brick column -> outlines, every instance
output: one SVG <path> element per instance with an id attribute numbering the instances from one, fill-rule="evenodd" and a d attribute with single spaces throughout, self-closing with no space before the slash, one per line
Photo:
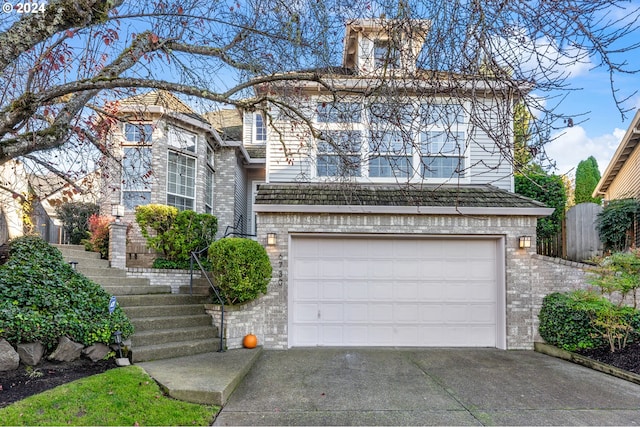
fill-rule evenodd
<path id="1" fill-rule="evenodd" d="M 123 223 L 114 222 L 110 224 L 109 235 L 109 256 L 110 266 L 114 268 L 126 269 L 126 237 L 127 225 Z"/>

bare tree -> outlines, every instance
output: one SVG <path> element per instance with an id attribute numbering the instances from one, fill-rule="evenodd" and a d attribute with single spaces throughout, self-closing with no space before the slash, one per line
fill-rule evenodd
<path id="1" fill-rule="evenodd" d="M 531 143 L 539 150 L 552 129 L 571 119 L 553 114 L 566 91 L 576 89 L 569 84 L 572 70 L 579 66 L 600 67 L 610 73 L 611 92 L 623 116 L 626 112 L 624 101 L 614 87 L 617 74 L 637 71 L 628 69 L 624 58 L 639 47 L 625 42 L 631 33 L 638 30 L 638 11 L 624 1 L 596 0 L 587 2 L 570 0 L 506 1 L 352 1 L 260 0 L 211 2 L 196 0 L 136 2 L 121 0 L 53 0 L 40 4 L 36 1 L 36 14 L 16 9 L 4 11 L 0 25 L 0 164 L 19 157 L 29 165 L 62 176 L 70 183 L 89 172 L 104 153 L 110 121 L 117 113 L 117 99 L 151 88 L 171 91 L 188 97 L 200 112 L 225 104 L 252 111 L 270 106 L 269 120 L 275 120 L 274 111 L 295 119 L 307 137 L 325 141 L 341 152 L 345 176 L 349 174 L 350 149 L 349 141 L 311 127 L 307 106 L 300 102 L 301 88 L 309 84 L 331 93 L 333 106 L 346 96 L 365 96 L 372 117 L 383 115 L 376 130 L 388 125 L 399 139 L 407 129 L 394 125 L 394 117 L 442 113 L 410 110 L 403 101 L 408 93 L 424 97 L 446 93 L 456 96 L 464 92 L 522 99 L 528 109 L 542 112 Z M 342 68 L 344 24 L 352 19 L 384 18 L 424 41 L 424 49 L 412 53 L 416 66 L 402 77 L 390 71 L 405 45 L 390 37 L 385 60 L 390 72 L 378 74 L 362 88 L 340 86 L 350 71 Z M 511 126 L 484 128 L 494 141 L 505 162 L 513 162 Z M 512 108 L 491 111 L 472 104 L 466 112 L 471 122 L 482 128 L 487 122 L 487 114 L 503 115 L 505 124 L 513 122 Z M 402 152 L 395 153 L 393 138 L 379 149 L 392 161 L 404 162 Z M 291 153 L 291 160 L 306 153 L 303 143 L 298 153 Z M 408 85 L 407 81 L 420 82 L 419 87 Z M 384 105 L 393 105 L 393 111 L 386 111 Z"/>

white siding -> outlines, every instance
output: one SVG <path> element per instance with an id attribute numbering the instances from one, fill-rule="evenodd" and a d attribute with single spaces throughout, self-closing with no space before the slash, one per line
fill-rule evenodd
<path id="1" fill-rule="evenodd" d="M 311 168 L 312 160 L 310 157 L 311 152 L 309 147 L 312 142 L 311 134 L 306 125 L 293 123 L 286 117 L 280 117 L 276 112 L 272 112 L 274 119 L 274 125 L 283 132 L 281 134 L 275 133 L 271 126 L 268 127 L 268 151 L 267 155 L 268 167 L 268 178 L 269 182 L 284 182 L 307 181 L 311 180 L 312 172 Z M 308 108 L 308 114 L 312 114 L 315 109 Z"/>
<path id="2" fill-rule="evenodd" d="M 493 138 L 499 139 L 501 146 L 509 150 L 512 143 L 512 119 L 505 122 L 504 117 L 509 115 L 510 106 L 505 107 L 506 102 L 501 101 L 480 101 L 472 113 L 476 120 L 482 120 L 482 127 L 475 125 L 473 119 L 469 126 L 467 137 L 468 164 L 470 168 L 461 181 L 466 184 L 490 184 L 509 191 L 513 191 L 512 165 L 508 159 L 511 155 L 495 143 Z M 283 132 L 279 135 L 270 128 L 268 136 L 267 171 L 267 181 L 272 183 L 301 181 L 308 182 L 316 179 L 312 137 L 305 124 L 300 121 L 294 123 L 286 117 L 279 116 L 276 112 L 272 111 L 275 121 L 275 126 Z M 315 106 L 318 98 L 312 98 L 307 105 L 300 106 L 301 111 L 307 114 L 311 119 L 315 119 Z M 362 178 L 361 182 L 377 182 L 376 179 Z M 497 108 L 507 108 L 508 110 L 497 113 Z M 490 135 L 484 130 L 490 129 Z M 442 183 L 441 179 L 433 183 Z M 452 182 L 459 182 L 455 178 Z"/>

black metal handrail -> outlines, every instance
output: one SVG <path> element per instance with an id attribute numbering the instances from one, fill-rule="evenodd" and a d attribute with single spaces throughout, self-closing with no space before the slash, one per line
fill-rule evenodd
<path id="1" fill-rule="evenodd" d="M 220 345 L 219 352 L 224 352 L 224 301 L 220 295 L 220 294 L 214 285 L 201 262 L 199 257 L 209 248 L 205 248 L 198 251 L 191 252 L 190 261 L 190 295 L 193 295 L 193 284 L 194 262 L 197 264 L 202 274 L 206 279 L 218 300 L 220 304 L 221 308 L 221 315 L 219 335 L 220 335 Z"/>

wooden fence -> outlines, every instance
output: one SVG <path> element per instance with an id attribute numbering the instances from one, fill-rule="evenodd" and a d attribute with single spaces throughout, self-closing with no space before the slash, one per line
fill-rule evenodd
<path id="1" fill-rule="evenodd" d="M 583 203 L 573 207 L 567 211 L 562 226 L 562 231 L 555 236 L 548 238 L 537 240 L 537 253 L 543 255 L 561 258 L 579 262 L 586 260 L 602 253 L 602 248 L 596 228 L 595 223 L 598 213 L 602 211 L 602 207 L 594 203 Z"/>

